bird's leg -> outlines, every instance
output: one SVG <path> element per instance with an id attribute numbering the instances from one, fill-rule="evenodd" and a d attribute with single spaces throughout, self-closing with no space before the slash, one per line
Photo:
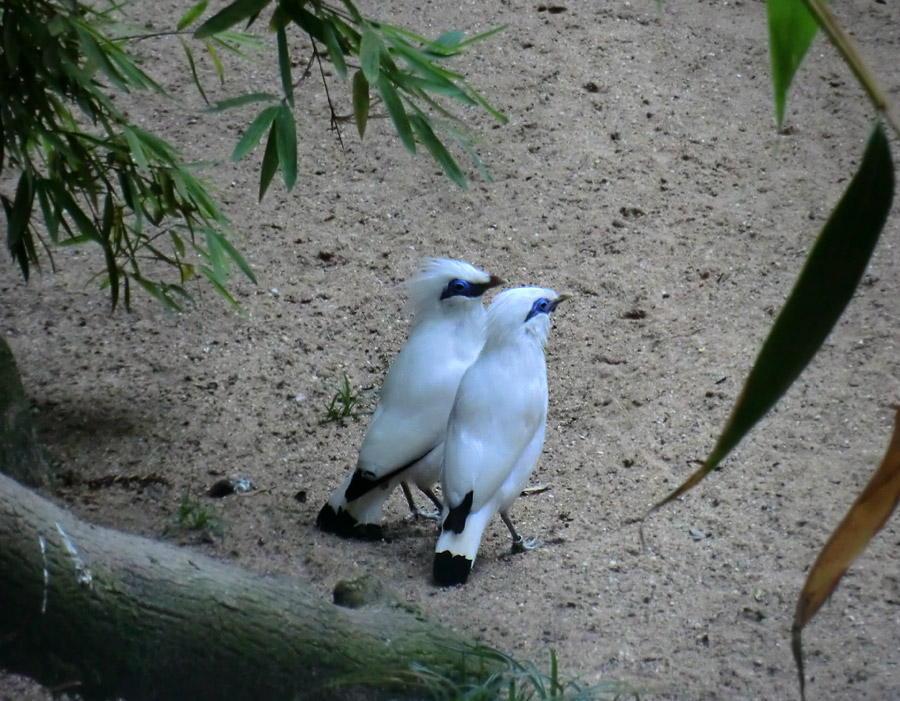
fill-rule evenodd
<path id="1" fill-rule="evenodd" d="M 512 546 L 512 553 L 520 553 L 534 549 L 537 545 L 537 538 L 524 539 L 516 530 L 507 512 L 500 511 L 500 516 L 507 527 L 513 539 Z"/>
<path id="2" fill-rule="evenodd" d="M 415 519 L 415 518 L 440 519 L 440 506 L 437 512 L 426 511 L 419 508 L 414 501 L 410 488 L 404 480 L 401 484 L 401 488 L 408 503 L 410 512 L 409 517 Z M 430 490 L 420 488 L 422 492 L 438 505 L 441 503 Z"/>
<path id="3" fill-rule="evenodd" d="M 424 516 L 428 518 L 440 519 L 441 514 L 443 509 L 443 505 L 441 501 L 430 488 L 424 488 L 420 486 L 419 488 L 422 493 L 432 501 L 436 508 L 436 512 L 420 512 Z"/>

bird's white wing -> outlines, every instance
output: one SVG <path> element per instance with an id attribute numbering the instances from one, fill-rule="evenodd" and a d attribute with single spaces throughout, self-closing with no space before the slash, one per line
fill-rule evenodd
<path id="1" fill-rule="evenodd" d="M 423 457 L 444 439 L 448 416 L 460 379 L 478 352 L 481 344 L 463 338 L 459 344 L 448 340 L 449 333 L 437 328 L 424 328 L 416 330 L 395 360 L 384 380 L 380 400 L 360 448 L 359 467 L 379 478 Z"/>
<path id="2" fill-rule="evenodd" d="M 474 492 L 471 512 L 476 512 L 494 496 L 510 475 L 522 455 L 546 420 L 547 401 L 546 374 L 539 372 L 522 372 L 520 365 L 504 353 L 481 357 L 464 376 L 459 388 L 449 422 L 445 450 L 443 485 L 449 505 L 460 504 L 470 490 Z"/>

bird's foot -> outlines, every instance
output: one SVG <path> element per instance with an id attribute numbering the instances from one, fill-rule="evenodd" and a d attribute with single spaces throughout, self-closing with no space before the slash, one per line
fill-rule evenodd
<path id="1" fill-rule="evenodd" d="M 438 510 L 432 510 L 416 507 L 411 508 L 407 516 L 407 520 L 414 521 L 420 519 L 433 520 L 438 521 L 441 517 L 441 512 Z"/>
<path id="2" fill-rule="evenodd" d="M 512 542 L 511 554 L 523 553 L 527 551 L 536 549 L 541 544 L 538 538 L 534 538 L 524 539 L 520 537 Z"/>

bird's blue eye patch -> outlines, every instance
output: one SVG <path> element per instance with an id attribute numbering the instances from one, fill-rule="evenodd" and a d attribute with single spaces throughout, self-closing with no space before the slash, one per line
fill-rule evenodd
<path id="1" fill-rule="evenodd" d="M 525 319 L 525 323 L 535 316 L 543 313 L 548 314 L 554 310 L 557 305 L 557 302 L 551 302 L 546 298 L 538 298 L 533 304 L 531 309 Z"/>
<path id="2" fill-rule="evenodd" d="M 456 296 L 463 296 L 473 298 L 481 296 L 491 285 L 474 283 L 458 278 L 450 281 L 443 291 L 440 298 L 441 300 Z"/>

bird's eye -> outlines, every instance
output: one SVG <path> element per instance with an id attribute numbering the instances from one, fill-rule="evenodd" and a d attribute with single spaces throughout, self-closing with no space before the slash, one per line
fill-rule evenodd
<path id="1" fill-rule="evenodd" d="M 546 298 L 538 298 L 533 304 L 525 320 L 526 322 L 535 316 L 542 313 L 549 314 L 554 310 L 555 305 Z"/>
<path id="2" fill-rule="evenodd" d="M 441 300 L 455 296 L 460 296 L 473 297 L 478 296 L 479 292 L 476 286 L 465 280 L 456 278 L 450 281 L 445 288 L 441 295 Z"/>

